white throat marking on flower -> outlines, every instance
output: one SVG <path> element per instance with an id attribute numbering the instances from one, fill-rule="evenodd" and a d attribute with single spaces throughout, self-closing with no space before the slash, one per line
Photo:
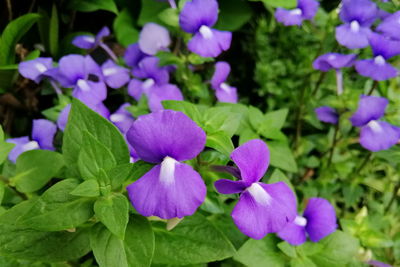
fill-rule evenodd
<path id="1" fill-rule="evenodd" d="M 84 36 L 83 39 L 88 42 L 93 43 L 95 42 L 95 38 L 91 36 Z"/>
<path id="2" fill-rule="evenodd" d="M 372 120 L 367 124 L 368 128 L 369 126 L 373 132 L 378 133 L 382 132 L 383 130 L 382 128 L 376 120 Z"/>
<path id="3" fill-rule="evenodd" d="M 253 183 L 250 187 L 247 188 L 247 190 L 253 198 L 257 203 L 264 206 L 268 206 L 271 202 L 272 201 L 272 197 L 257 183 Z"/>
<path id="4" fill-rule="evenodd" d="M 303 11 L 299 8 L 297 8 L 290 11 L 291 16 L 292 15 L 302 15 L 303 13 Z"/>
<path id="5" fill-rule="evenodd" d="M 385 64 L 386 62 L 385 58 L 381 55 L 379 55 L 374 58 L 374 63 L 381 66 Z"/>
<path id="6" fill-rule="evenodd" d="M 37 70 L 41 73 L 45 72 L 46 70 L 47 72 L 47 68 L 44 64 L 40 63 L 35 63 L 35 65 L 34 65 Z"/>
<path id="7" fill-rule="evenodd" d="M 152 78 L 148 78 L 150 79 L 145 80 L 142 85 L 144 89 L 148 89 L 152 87 L 155 83 L 155 82 Z"/>
<path id="8" fill-rule="evenodd" d="M 357 33 L 355 32 L 359 32 L 360 28 L 360 25 L 358 21 L 354 20 L 350 23 L 350 27 L 351 31 Z"/>
<path id="9" fill-rule="evenodd" d="M 39 145 L 37 141 L 31 141 L 23 145 L 22 149 L 24 150 L 22 151 L 28 151 L 30 150 L 39 149 Z"/>
<path id="10" fill-rule="evenodd" d="M 115 113 L 117 114 L 112 114 L 110 117 L 110 121 L 111 121 L 115 123 L 119 122 L 123 122 L 125 120 L 126 116 L 127 115 L 121 114 Z"/>
<path id="11" fill-rule="evenodd" d="M 109 67 L 111 68 L 107 68 L 103 69 L 103 72 L 104 76 L 109 76 L 117 73 L 118 71 L 116 67 Z"/>
<path id="12" fill-rule="evenodd" d="M 220 86 L 220 88 L 224 91 L 229 93 L 230 91 L 230 86 L 228 84 L 224 83 L 223 82 Z"/>
<path id="13" fill-rule="evenodd" d="M 202 25 L 199 30 L 199 31 L 201 34 L 203 38 L 207 39 L 211 39 L 213 35 L 212 31 L 211 30 L 208 26 L 204 25 Z"/>
<path id="14" fill-rule="evenodd" d="M 296 216 L 295 221 L 294 219 L 294 224 L 298 225 L 299 226 L 306 226 L 307 224 L 307 219 L 301 216 Z"/>
<path id="15" fill-rule="evenodd" d="M 163 160 L 161 164 L 160 172 L 159 176 L 160 182 L 166 185 L 169 185 L 174 182 L 175 178 L 175 166 L 179 162 L 172 158 L 173 157 L 166 156 Z"/>
<path id="16" fill-rule="evenodd" d="M 83 79 L 79 79 L 77 83 L 78 86 L 82 91 L 87 92 L 91 90 L 91 89 L 87 81 Z"/>

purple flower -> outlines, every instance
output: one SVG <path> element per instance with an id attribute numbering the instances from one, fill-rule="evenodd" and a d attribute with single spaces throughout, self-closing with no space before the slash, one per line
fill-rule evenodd
<path id="1" fill-rule="evenodd" d="M 216 90 L 216 96 L 219 102 L 224 102 L 237 103 L 238 99 L 237 94 L 237 89 L 234 87 L 230 86 L 226 83 L 225 82 L 231 70 L 230 65 L 226 62 L 220 61 L 222 62 L 217 62 L 215 66 L 215 71 L 213 76 L 211 80 L 211 85 L 214 90 Z"/>
<path id="2" fill-rule="evenodd" d="M 116 64 L 115 62 L 111 60 L 107 60 L 106 62 L 102 64 L 101 68 L 104 79 L 104 80 L 108 86 L 112 88 L 117 89 L 123 86 L 129 82 L 130 78 L 129 74 L 129 70 Z"/>
<path id="3" fill-rule="evenodd" d="M 158 111 L 163 109 L 162 102 L 164 100 L 177 100 L 179 101 L 184 100 L 183 96 L 179 88 L 176 86 L 172 84 L 164 84 L 166 85 L 156 86 L 152 87 L 148 94 L 148 103 L 149 107 L 152 112 Z"/>
<path id="4" fill-rule="evenodd" d="M 400 138 L 400 128 L 383 121 L 377 121 L 384 116 L 385 109 L 388 104 L 388 100 L 382 97 L 370 96 L 361 95 L 358 108 L 350 119 L 353 126 L 357 127 L 361 127 L 360 138 L 360 145 L 367 149 L 374 152 L 388 149 L 397 143 Z"/>
<path id="5" fill-rule="evenodd" d="M 190 166 L 181 162 L 195 158 L 204 148 L 206 140 L 206 135 L 204 131 L 194 123 L 191 119 L 181 112 L 169 110 L 163 110 L 161 111 L 141 116 L 134 122 L 127 134 L 127 139 L 142 160 L 156 164 L 153 168 L 138 180 L 127 187 L 129 197 L 135 209 L 143 216 L 157 216 L 164 219 L 179 218 L 186 216 L 192 215 L 205 199 L 206 191 L 206 187 L 200 175 Z"/>
<path id="6" fill-rule="evenodd" d="M 308 235 L 312 242 L 317 242 L 332 233 L 337 229 L 336 218 L 334 207 L 326 200 L 322 198 L 310 198 L 305 209 L 303 216 L 297 216 L 293 221 L 288 223 L 282 230 L 277 233 L 279 237 L 286 241 L 290 244 L 295 246 L 303 244 L 306 240 Z"/>
<path id="7" fill-rule="evenodd" d="M 379 32 L 395 40 L 400 40 L 400 11 L 398 11 L 388 16 L 380 23 L 376 29 Z"/>
<path id="8" fill-rule="evenodd" d="M 294 194 L 288 186 L 283 182 L 279 182 L 271 184 L 266 184 L 259 182 L 265 173 L 268 167 L 270 158 L 268 146 L 262 140 L 256 139 L 247 142 L 234 150 L 231 154 L 231 158 L 238 167 L 241 174 L 241 180 L 237 181 L 222 179 L 215 182 L 215 186 L 218 192 L 224 194 L 231 194 L 240 193 L 240 198 L 232 212 L 232 217 L 235 223 L 241 232 L 255 239 L 262 239 L 266 234 L 280 231 L 285 227 L 287 223 L 293 221 L 297 215 L 296 206 L 296 199 Z"/>
<path id="9" fill-rule="evenodd" d="M 299 0 L 296 8 L 291 10 L 281 8 L 277 8 L 275 14 L 275 18 L 286 26 L 298 25 L 302 25 L 303 20 L 312 20 L 316 14 L 318 10 L 319 4 L 316 0 Z"/>
<path id="10" fill-rule="evenodd" d="M 218 16 L 218 2 L 215 0 L 193 0 L 185 3 L 179 17 L 179 23 L 182 29 L 186 32 L 194 34 L 194 35 L 188 44 L 188 49 L 192 52 L 204 57 L 217 57 L 221 52 L 229 49 L 232 37 L 232 33 L 223 31 L 216 30 L 211 28 L 217 22 Z"/>
<path id="11" fill-rule="evenodd" d="M 47 71 L 53 68 L 53 62 L 52 58 L 48 58 L 40 57 L 35 59 L 27 61 L 21 62 L 18 67 L 19 71 L 22 76 L 26 78 L 34 81 L 38 84 L 44 78 Z"/>
<path id="12" fill-rule="evenodd" d="M 368 264 L 375 267 L 393 267 L 392 265 L 388 264 L 378 261 L 374 260 L 371 260 L 366 263 Z"/>
<path id="13" fill-rule="evenodd" d="M 370 27 L 378 16 L 378 9 L 375 3 L 369 0 L 343 0 L 342 3 L 343 3 L 342 7 L 340 11 L 340 18 L 345 24 L 341 25 L 336 28 L 336 38 L 339 43 L 344 46 L 350 49 L 363 48 L 368 46 L 368 37 L 371 32 Z"/>
<path id="14" fill-rule="evenodd" d="M 30 140 L 28 136 L 7 139 L 6 142 L 16 144 L 16 145 L 11 151 L 8 156 L 9 160 L 15 163 L 19 155 L 24 152 L 30 150 L 38 149 L 53 150 L 55 149 L 53 145 L 53 139 L 56 133 L 57 129 L 56 125 L 50 121 L 43 119 L 33 120 L 32 136 L 31 134 L 32 139 Z"/>
<path id="15" fill-rule="evenodd" d="M 350 67 L 353 65 L 357 55 L 353 54 L 345 55 L 337 53 L 328 53 L 318 57 L 313 63 L 314 68 L 325 72 L 335 68 L 336 74 L 337 90 L 337 94 L 340 95 L 343 93 L 343 75 L 341 69 L 345 67 Z"/>
<path id="16" fill-rule="evenodd" d="M 371 33 L 369 37 L 369 41 L 373 52 L 374 57 L 373 59 L 361 60 L 357 61 L 355 65 L 357 71 L 360 75 L 372 78 L 374 80 L 380 81 L 389 79 L 397 76 L 398 72 L 390 63 L 387 63 L 387 60 L 396 55 L 400 54 L 400 41 L 393 41 L 379 34 Z"/>
<path id="17" fill-rule="evenodd" d="M 336 110 L 328 106 L 322 106 L 317 108 L 316 107 L 315 112 L 316 113 L 318 120 L 319 120 L 323 122 L 333 124 L 337 124 L 339 119 L 339 115 Z"/>
<path id="18" fill-rule="evenodd" d="M 73 39 L 72 44 L 80 48 L 85 49 L 91 49 L 95 48 L 101 44 L 102 43 L 102 39 L 110 35 L 110 31 L 108 27 L 103 27 L 97 34 L 96 36 L 88 35 L 82 35 L 78 36 Z"/>
<path id="19" fill-rule="evenodd" d="M 131 105 L 128 103 L 124 103 L 119 107 L 117 111 L 110 115 L 109 119 L 123 134 L 127 133 L 129 129 L 132 125 L 134 121 L 134 118 L 130 112 L 125 109 Z"/>
<path id="20" fill-rule="evenodd" d="M 151 55 L 155 55 L 159 51 L 163 50 L 167 50 L 169 45 L 170 45 L 171 41 L 168 30 L 166 28 L 154 23 L 147 23 L 143 28 L 140 33 L 138 44 L 141 51 L 146 54 Z"/>
<path id="21" fill-rule="evenodd" d="M 124 56 L 124 60 L 127 66 L 131 67 L 132 68 L 136 68 L 141 60 L 149 56 L 141 51 L 138 43 L 136 43 L 128 46 L 125 52 Z"/>

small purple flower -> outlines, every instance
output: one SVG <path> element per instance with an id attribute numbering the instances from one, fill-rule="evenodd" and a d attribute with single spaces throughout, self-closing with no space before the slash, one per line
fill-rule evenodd
<path id="1" fill-rule="evenodd" d="M 149 107 L 152 112 L 158 111 L 163 109 L 162 102 L 164 100 L 175 100 L 180 101 L 184 100 L 183 96 L 179 88 L 176 86 L 172 84 L 167 84 L 159 86 L 155 86 L 149 91 L 148 96 L 148 103 Z"/>
<path id="2" fill-rule="evenodd" d="M 53 141 L 55 135 L 57 130 L 57 126 L 50 121 L 43 119 L 33 120 L 32 136 L 31 134 L 32 139 L 30 140 L 28 136 L 7 139 L 6 142 L 16 144 L 16 145 L 11 151 L 8 156 L 9 160 L 15 163 L 19 155 L 26 151 L 31 150 L 37 149 L 54 150 Z"/>
<path id="3" fill-rule="evenodd" d="M 193 159 L 203 150 L 206 140 L 206 133 L 198 126 L 191 119 L 181 112 L 169 110 L 163 110 L 158 112 L 152 113 L 139 117 L 133 124 L 127 134 L 127 139 L 142 160 L 157 164 L 148 172 L 138 180 L 127 187 L 128 194 L 134 208 L 143 216 L 157 216 L 164 219 L 179 218 L 186 216 L 192 215 L 205 199 L 206 191 L 206 187 L 200 175 L 190 166 L 181 161 Z"/>
<path id="4" fill-rule="evenodd" d="M 52 58 L 48 58 L 40 57 L 35 59 L 27 61 L 21 62 L 18 67 L 19 71 L 19 72 L 22 76 L 26 78 L 34 81 L 38 84 L 44 78 L 47 71 L 53 68 L 53 62 Z"/>
<path id="5" fill-rule="evenodd" d="M 125 109 L 130 106 L 132 106 L 128 103 L 123 103 L 118 109 L 118 110 L 109 116 L 109 120 L 124 134 L 127 133 L 129 129 L 132 125 L 134 121 L 134 118 L 130 112 Z"/>
<path id="6" fill-rule="evenodd" d="M 104 79 L 104 80 L 108 86 L 114 89 L 117 89 L 123 86 L 128 83 L 130 79 L 129 70 L 116 64 L 115 62 L 111 60 L 107 60 L 106 62 L 102 64 L 101 68 Z"/>
<path id="7" fill-rule="evenodd" d="M 335 68 L 336 74 L 337 90 L 337 94 L 340 95 L 343 93 L 343 75 L 341 69 L 345 67 L 350 67 L 353 65 L 357 55 L 353 54 L 345 55 L 337 53 L 328 53 L 318 57 L 313 63 L 314 68 L 325 72 Z"/>
<path id="8" fill-rule="evenodd" d="M 78 36 L 73 39 L 72 44 L 82 49 L 93 49 L 100 45 L 102 42 L 103 38 L 104 38 L 110 35 L 110 31 L 108 27 L 103 27 L 97 34 L 96 36 L 88 35 L 82 35 Z"/>
<path id="9" fill-rule="evenodd" d="M 333 124 L 337 124 L 339 119 L 339 115 L 336 110 L 331 107 L 327 106 L 323 106 L 316 108 L 315 111 L 316 114 L 318 119 L 319 120 L 323 122 Z"/>
<path id="10" fill-rule="evenodd" d="M 373 52 L 374 58 L 372 59 L 360 60 L 356 62 L 355 66 L 358 73 L 363 76 L 369 77 L 377 81 L 385 80 L 396 77 L 398 73 L 397 69 L 393 67 L 390 63 L 387 63 L 387 60 L 396 55 L 400 54 L 400 42 L 391 40 L 379 34 L 371 33 L 369 37 L 369 41 Z"/>
<path id="11" fill-rule="evenodd" d="M 322 198 L 310 198 L 305 209 L 303 216 L 297 216 L 293 221 L 288 223 L 282 230 L 277 233 L 279 237 L 286 241 L 290 244 L 295 246 L 303 244 L 307 240 L 307 234 L 312 242 L 317 242 L 334 232 L 337 229 L 336 216 L 334 208 L 328 201 Z"/>
<path id="12" fill-rule="evenodd" d="M 388 264 L 375 260 L 371 260 L 366 263 L 368 264 L 375 267 L 393 267 L 392 265 Z"/>
<path id="13" fill-rule="evenodd" d="M 277 8 L 275 14 L 275 18 L 286 26 L 301 25 L 304 20 L 312 20 L 316 14 L 318 10 L 319 4 L 316 0 L 298 0 L 297 8 L 290 10 L 281 8 Z"/>
<path id="14" fill-rule="evenodd" d="M 217 22 L 218 16 L 218 2 L 215 0 L 193 0 L 185 3 L 179 17 L 179 23 L 182 29 L 186 32 L 194 34 L 194 35 L 188 44 L 188 49 L 192 52 L 204 57 L 217 57 L 221 52 L 229 49 L 231 44 L 232 34 L 231 32 L 220 31 L 211 28 Z"/>
<path id="15" fill-rule="evenodd" d="M 357 127 L 361 127 L 360 138 L 360 145 L 367 149 L 374 152 L 388 149 L 397 143 L 400 138 L 400 128 L 383 121 L 378 120 L 384 116 L 386 107 L 388 104 L 388 100 L 382 97 L 370 96 L 361 95 L 357 110 L 350 119 L 353 126 Z"/>
<path id="16" fill-rule="evenodd" d="M 151 55 L 155 55 L 158 51 L 167 50 L 169 45 L 170 45 L 171 41 L 168 30 L 166 28 L 159 25 L 155 23 L 147 23 L 142 29 L 140 33 L 138 44 L 141 51 L 146 54 Z"/>
<path id="17" fill-rule="evenodd" d="M 237 94 L 237 90 L 236 88 L 231 86 L 226 83 L 225 82 L 231 70 L 230 65 L 226 62 L 220 61 L 222 62 L 217 62 L 215 66 L 215 71 L 211 80 L 211 84 L 212 88 L 216 91 L 216 96 L 219 102 L 224 102 L 237 103 L 238 99 Z"/>
<path id="18" fill-rule="evenodd" d="M 336 39 L 341 45 L 345 46 L 350 49 L 363 48 L 368 46 L 368 37 L 371 32 L 370 27 L 378 16 L 378 9 L 375 3 L 369 0 L 343 0 L 342 2 L 343 4 L 340 11 L 340 18 L 345 24 L 341 25 L 336 28 Z"/>
<path id="19" fill-rule="evenodd" d="M 215 182 L 215 186 L 218 192 L 222 194 L 231 194 L 240 193 L 240 198 L 232 212 L 232 217 L 235 223 L 241 232 L 252 238 L 257 239 L 263 238 L 266 234 L 280 231 L 285 227 L 287 223 L 293 221 L 297 215 L 296 200 L 295 196 L 291 189 L 283 182 L 279 182 L 271 184 L 266 184 L 259 182 L 268 168 L 270 156 L 268 147 L 262 140 L 256 139 L 248 142 L 238 147 L 231 154 L 231 158 L 238 167 L 241 174 L 241 180 L 237 181 L 222 179 Z"/>
<path id="20" fill-rule="evenodd" d="M 376 29 L 379 32 L 395 40 L 400 40 L 400 11 L 398 11 L 388 16 L 380 23 Z"/>
<path id="21" fill-rule="evenodd" d="M 144 53 L 140 50 L 139 45 L 140 44 L 136 43 L 128 46 L 125 52 L 124 56 L 124 60 L 127 66 L 128 66 L 132 68 L 136 68 L 141 60 L 150 55 Z"/>

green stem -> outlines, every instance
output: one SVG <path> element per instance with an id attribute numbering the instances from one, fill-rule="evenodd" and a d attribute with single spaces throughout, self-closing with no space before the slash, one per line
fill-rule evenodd
<path id="1" fill-rule="evenodd" d="M 334 152 L 335 149 L 337 144 L 338 138 L 337 138 L 339 131 L 339 120 L 335 127 L 335 131 L 333 137 L 332 146 L 330 150 L 328 162 L 328 168 L 331 165 Z"/>
<path id="2" fill-rule="evenodd" d="M 369 91 L 367 95 L 369 96 L 372 95 L 372 94 L 376 88 L 378 84 L 378 81 L 374 81 L 372 86 Z"/>
<path id="3" fill-rule="evenodd" d="M 397 196 L 397 194 L 400 189 L 400 183 L 397 183 L 394 188 L 392 197 L 389 202 L 386 208 L 385 209 L 385 213 L 387 213 L 391 207 L 395 200 Z"/>
<path id="4" fill-rule="evenodd" d="M 363 161 L 360 165 L 356 172 L 356 174 L 359 174 L 361 171 L 366 165 L 371 158 L 372 157 L 372 153 L 370 152 L 369 152 Z"/>

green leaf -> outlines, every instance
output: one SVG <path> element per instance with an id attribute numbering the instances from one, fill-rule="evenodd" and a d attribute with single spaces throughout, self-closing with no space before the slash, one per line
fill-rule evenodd
<path id="1" fill-rule="evenodd" d="M 83 131 L 83 141 L 82 148 L 79 153 L 78 162 L 78 166 L 81 176 L 85 179 L 91 179 L 96 177 L 101 169 L 105 170 L 109 170 L 116 166 L 116 161 L 111 151 L 101 143 L 92 135 L 87 131 Z"/>
<path id="2" fill-rule="evenodd" d="M 88 197 L 96 197 L 100 196 L 100 192 L 99 185 L 97 181 L 93 179 L 89 179 L 91 180 L 87 180 L 77 186 L 70 194 L 75 196 Z"/>
<path id="3" fill-rule="evenodd" d="M 197 214 L 184 218 L 182 222 L 177 225 L 172 231 L 166 231 L 164 223 L 160 227 L 152 228 L 155 230 L 156 244 L 153 262 L 155 264 L 162 264 L 181 265 L 194 264 L 222 260 L 230 257 L 236 252 L 233 246 L 226 236 L 221 232 L 207 219 L 203 216 L 197 213 Z"/>
<path id="4" fill-rule="evenodd" d="M 143 267 L 150 266 L 154 251 L 154 235 L 151 226 L 146 218 L 136 215 L 131 215 L 127 226 L 124 240 L 119 239 L 106 228 L 102 224 L 98 224 L 92 228 L 90 239 L 90 243 L 96 260 L 100 267 Z"/>
<path id="5" fill-rule="evenodd" d="M 267 125 L 271 128 L 274 128 L 280 130 L 283 126 L 286 120 L 288 113 L 288 109 L 282 109 L 274 111 L 268 113 L 264 115 L 264 119 L 263 124 Z"/>
<path id="6" fill-rule="evenodd" d="M 4 213 L 0 218 L 0 254 L 22 260 L 31 260 L 45 262 L 56 262 L 67 261 L 80 258 L 90 251 L 89 240 L 89 233 L 88 229 L 79 229 L 75 232 L 69 232 L 65 231 L 59 232 L 45 232 L 34 230 L 29 227 L 24 227 L 16 223 L 21 216 L 32 208 L 34 201 L 24 201 Z"/>
<path id="7" fill-rule="evenodd" d="M 11 150 L 14 148 L 15 144 L 9 143 L 2 141 L 0 141 L 0 165 L 4 163 L 4 162 L 7 158 Z"/>
<path id="8" fill-rule="evenodd" d="M 0 126 L 0 142 L 4 141 L 5 137 L 3 129 L 1 125 Z"/>
<path id="9" fill-rule="evenodd" d="M 277 243 L 280 241 L 273 235 L 268 235 L 260 240 L 249 239 L 249 240 L 245 242 L 243 246 L 239 249 L 237 253 L 233 259 L 247 266 L 252 267 L 266 266 L 271 267 L 284 267 L 287 260 L 277 247 Z"/>
<path id="10" fill-rule="evenodd" d="M 19 219 L 18 224 L 37 230 L 44 231 L 59 231 L 74 228 L 84 223 L 93 216 L 93 199 L 77 197 L 70 194 L 78 185 L 79 181 L 75 179 L 66 179 L 56 184 L 49 189 L 39 198 L 35 201 L 33 206 Z"/>
<path id="11" fill-rule="evenodd" d="M 4 197 L 5 190 L 5 186 L 3 182 L 0 182 L 0 206 L 2 202 Z"/>
<path id="12" fill-rule="evenodd" d="M 79 11 L 84 12 L 91 12 L 99 10 L 103 10 L 112 12 L 116 14 L 118 13 L 118 10 L 114 0 L 70 0 L 68 3 L 68 8 Z"/>
<path id="13" fill-rule="evenodd" d="M 162 102 L 163 106 L 165 109 L 169 109 L 177 111 L 180 111 L 184 113 L 188 116 L 200 126 L 202 125 L 202 116 L 197 106 L 189 102 L 183 101 L 167 100 L 169 101 L 164 101 Z"/>
<path id="14" fill-rule="evenodd" d="M 137 42 L 138 38 L 139 38 L 139 34 L 138 30 L 134 27 L 134 22 L 133 16 L 129 11 L 128 9 L 123 9 L 114 20 L 113 25 L 114 32 L 116 36 L 117 40 L 122 46 L 126 47 L 131 44 Z"/>
<path id="15" fill-rule="evenodd" d="M 207 133 L 211 132 L 222 131 L 226 133 L 230 138 L 234 135 L 240 124 L 242 118 L 242 114 L 238 113 L 232 112 L 230 107 L 216 107 L 208 109 L 204 115 L 204 121 L 203 125 L 204 129 Z"/>
<path id="16" fill-rule="evenodd" d="M 165 2 L 157 1 L 141 0 L 141 9 L 137 24 L 141 26 L 149 22 L 160 23 L 160 20 L 158 16 L 163 10 L 169 8 L 169 4 Z"/>
<path id="17" fill-rule="evenodd" d="M 49 34 L 49 46 L 51 55 L 56 56 L 58 52 L 59 36 L 59 24 L 58 13 L 57 8 L 55 4 L 53 4 L 51 18 L 50 17 Z"/>
<path id="18" fill-rule="evenodd" d="M 252 11 L 249 5 L 246 1 L 238 0 L 219 0 L 218 2 L 220 11 L 218 16 L 219 18 L 217 23 L 215 26 L 216 29 L 227 31 L 234 31 L 239 29 L 248 21 L 249 21 L 252 15 Z"/>
<path id="19" fill-rule="evenodd" d="M 30 29 L 34 23 L 38 21 L 40 17 L 40 15 L 34 13 L 30 13 L 22 16 L 10 22 L 6 27 L 3 32 L 1 36 L 0 43 L 0 65 L 4 65 L 13 64 L 15 61 L 15 54 L 14 50 L 17 43 L 26 33 Z"/>
<path id="20" fill-rule="evenodd" d="M 290 263 L 290 267 L 317 267 L 319 266 L 315 265 L 313 261 L 306 257 L 302 258 L 296 258 L 291 260 Z"/>
<path id="21" fill-rule="evenodd" d="M 106 198 L 100 198 L 95 202 L 94 209 L 96 217 L 114 234 L 120 239 L 123 240 L 125 236 L 125 230 L 128 223 L 129 217 L 129 203 L 127 199 L 124 195 L 120 194 L 116 194 Z"/>
<path id="22" fill-rule="evenodd" d="M 78 164 L 78 156 L 84 142 L 83 137 L 83 132 L 87 131 L 97 139 L 97 141 L 109 149 L 114 157 L 117 164 L 122 164 L 129 163 L 130 157 L 127 145 L 123 137 L 117 128 L 107 120 L 87 107 L 77 99 L 73 99 L 72 105 L 67 125 L 64 133 L 63 146 L 62 148 L 64 157 L 67 165 L 71 172 L 77 176 L 79 175 Z"/>
<path id="23" fill-rule="evenodd" d="M 298 168 L 292 152 L 288 145 L 284 142 L 274 141 L 268 141 L 267 144 L 270 150 L 270 153 L 271 165 L 282 169 L 291 172 L 297 172 Z"/>
<path id="24" fill-rule="evenodd" d="M 178 9 L 170 8 L 166 8 L 168 9 L 165 9 L 158 14 L 158 18 L 164 23 L 169 26 L 178 28 L 179 26 L 179 13 Z"/>
<path id="25" fill-rule="evenodd" d="M 280 182 L 280 181 L 284 182 L 291 188 L 294 193 L 295 191 L 294 186 L 284 173 L 279 169 L 275 169 L 272 174 L 268 181 L 268 183 L 273 183 Z"/>
<path id="26" fill-rule="evenodd" d="M 336 232 L 326 237 L 319 242 L 323 247 L 320 253 L 315 254 L 310 257 L 317 266 L 332 267 L 340 266 L 344 266 L 354 258 L 357 254 L 359 248 L 359 244 L 358 240 L 347 233 L 340 231 L 336 231 Z"/>
<path id="27" fill-rule="evenodd" d="M 215 132 L 210 134 L 207 134 L 206 145 L 206 146 L 214 149 L 229 157 L 234 148 L 231 138 L 224 132 L 220 131 L 219 132 Z"/>
<path id="28" fill-rule="evenodd" d="M 280 7 L 289 9 L 291 8 L 295 8 L 297 4 L 297 1 L 295 0 L 248 0 L 251 1 L 259 1 L 263 2 L 266 7 Z"/>
<path id="29" fill-rule="evenodd" d="M 64 166 L 64 161 L 62 155 L 56 152 L 47 150 L 31 150 L 23 153 L 17 158 L 16 165 L 16 175 L 11 179 L 11 183 L 16 186 L 17 190 L 21 192 L 28 193 L 36 191 L 40 189 L 45 185 L 53 178 L 57 175 Z"/>
<path id="30" fill-rule="evenodd" d="M 135 176 L 136 171 L 141 168 L 140 165 L 142 162 L 144 165 L 148 165 L 153 166 L 153 165 L 146 163 L 142 161 L 138 161 L 138 162 L 119 165 L 111 169 L 106 172 L 108 177 L 112 177 L 111 182 L 112 189 L 116 189 L 120 187 L 126 180 L 131 179 Z M 149 168 L 147 168 L 143 174 L 149 170 Z"/>
<path id="31" fill-rule="evenodd" d="M 289 257 L 294 258 L 296 258 L 297 257 L 296 248 L 290 245 L 289 243 L 285 242 L 281 242 L 277 244 L 278 248 L 285 254 Z"/>

